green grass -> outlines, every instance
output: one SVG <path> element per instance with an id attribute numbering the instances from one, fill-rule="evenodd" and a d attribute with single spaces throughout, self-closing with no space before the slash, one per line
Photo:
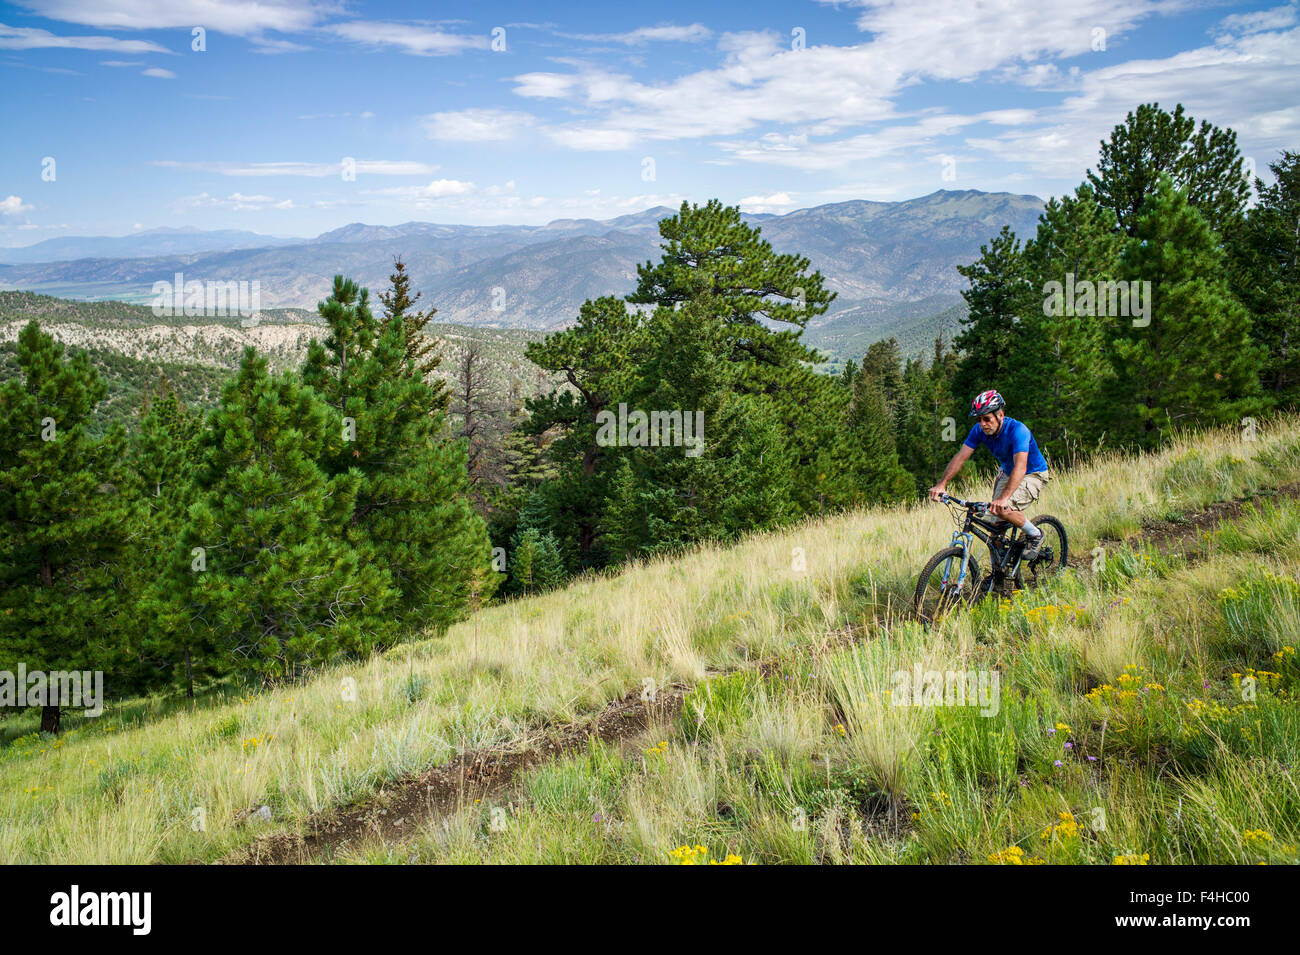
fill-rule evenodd
<path id="1" fill-rule="evenodd" d="M 379 658 L 326 671 L 306 684 L 185 704 L 163 699 L 120 703 L 56 741 L 36 734 L 34 712 L 7 716 L 0 756 L 0 860 L 7 862 L 166 862 L 215 860 L 266 832 L 296 832 L 314 812 L 368 798 L 384 785 L 483 746 L 522 741 L 543 725 L 582 720 L 651 680 L 693 687 L 678 718 L 638 739 L 599 745 L 526 774 L 517 789 L 434 820 L 408 842 L 357 848 L 339 861 L 667 862 L 682 845 L 756 862 L 986 862 L 1014 847 L 1028 860 L 1108 863 L 1130 853 L 1162 863 L 1287 861 L 1297 841 L 1296 784 L 1288 770 L 1300 743 L 1284 623 L 1292 611 L 1290 585 L 1300 571 L 1300 543 L 1276 527 L 1298 519 L 1289 501 L 1208 537 L 1200 560 L 1113 547 L 1103 572 L 1069 572 L 1047 588 L 988 605 L 929 630 L 885 614 L 906 601 L 918 568 L 951 534 L 947 514 L 933 505 L 854 512 L 577 581 L 562 591 L 485 609 L 441 638 L 414 640 Z M 1106 459 L 1053 480 L 1042 506 L 1065 521 L 1075 552 L 1088 553 L 1106 528 L 1168 514 L 1170 469 L 1180 468 L 1177 507 L 1185 511 L 1300 478 L 1300 460 L 1279 453 L 1300 440 L 1300 421 L 1284 418 L 1246 442 L 1232 430 L 1185 437 L 1157 455 Z M 922 668 L 1000 674 L 999 706 L 988 717 L 967 706 L 892 706 L 895 672 Z M 261 804 L 273 810 L 270 824 L 244 825 L 242 815 Z M 767 676 L 753 670 L 759 659 L 776 662 Z M 806 571 L 793 566 L 796 546 L 806 554 Z"/>
<path id="2" fill-rule="evenodd" d="M 1271 622 L 1299 593 L 1300 555 L 1292 553 L 1283 568 L 1291 575 L 1269 577 L 1229 554 L 1193 567 L 1173 563 L 1164 579 L 1133 588 L 1133 579 L 1069 574 L 1056 593 L 1037 593 L 991 610 L 994 621 L 960 620 L 928 634 L 910 623 L 883 630 L 873 640 L 818 657 L 798 656 L 766 678 L 750 671 L 712 678 L 695 687 L 673 723 L 629 742 L 598 745 L 532 772 L 512 794 L 463 808 L 399 846 L 373 845 L 349 854 L 348 861 L 670 864 L 681 847 L 705 846 L 713 860 L 735 855 L 751 863 L 954 863 L 1025 862 L 1107 864 L 1130 858 L 1155 864 L 1295 862 L 1300 841 L 1300 789 L 1290 768 L 1300 737 L 1300 667 L 1293 642 L 1271 651 Z M 889 699 L 890 674 L 918 662 L 926 669 L 1001 669 L 1011 677 L 992 716 L 970 706 L 896 706 Z M 1210 603 L 1197 629 L 1155 633 L 1100 668 L 1089 653 L 1139 624 L 1167 617 L 1208 579 L 1237 582 L 1238 593 L 1266 580 L 1256 611 L 1243 623 L 1230 599 Z M 1195 643 L 1240 630 L 1246 650 L 1197 656 Z"/>

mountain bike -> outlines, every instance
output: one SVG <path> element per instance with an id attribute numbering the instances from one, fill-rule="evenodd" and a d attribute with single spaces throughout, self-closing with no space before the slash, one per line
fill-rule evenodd
<path id="1" fill-rule="evenodd" d="M 1066 566 L 1068 547 L 1066 531 L 1060 520 L 1050 515 L 1039 515 L 1032 520 L 1045 536 L 1038 556 L 1030 562 L 1021 559 L 1026 542 L 1024 534 L 1008 521 L 989 517 L 991 503 L 966 501 L 944 494 L 939 500 L 948 506 L 956 527 L 949 547 L 937 553 L 927 562 L 918 579 L 912 608 L 918 617 L 927 622 L 935 622 L 960 605 L 974 605 L 990 593 L 1008 597 L 1016 590 L 1024 589 L 1028 575 L 1030 585 L 1035 586 Z M 989 573 L 982 577 L 978 560 L 972 551 L 977 538 L 987 546 L 989 554 Z"/>

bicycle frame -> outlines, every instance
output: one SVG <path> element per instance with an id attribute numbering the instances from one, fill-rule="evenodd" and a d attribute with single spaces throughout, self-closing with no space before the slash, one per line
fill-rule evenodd
<path id="1" fill-rule="evenodd" d="M 963 526 L 952 534 L 950 547 L 962 547 L 963 554 L 956 583 L 958 589 L 963 585 L 968 574 L 973 539 L 978 539 L 984 543 L 990 554 L 990 580 L 997 582 L 1015 574 L 1022 549 L 1013 546 L 1017 539 L 1015 528 L 1010 522 L 993 523 L 978 517 L 968 506 Z M 949 568 L 945 567 L 940 587 L 946 589 L 950 583 Z M 1005 537 L 1009 529 L 1011 537 Z"/>

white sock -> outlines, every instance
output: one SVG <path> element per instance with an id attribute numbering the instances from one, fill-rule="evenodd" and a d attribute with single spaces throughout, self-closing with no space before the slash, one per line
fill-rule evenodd
<path id="1" fill-rule="evenodd" d="M 1034 538 L 1041 536 L 1041 532 L 1028 520 L 1026 520 L 1022 528 L 1022 529 L 1027 536 Z"/>

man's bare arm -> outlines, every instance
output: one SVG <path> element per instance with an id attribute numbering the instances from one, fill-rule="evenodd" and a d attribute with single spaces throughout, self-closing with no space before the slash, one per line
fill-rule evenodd
<path id="1" fill-rule="evenodd" d="M 975 450 L 963 444 L 947 465 L 939 482 L 929 489 L 929 496 L 931 500 L 937 501 L 944 492 L 947 484 L 959 471 Z"/>

